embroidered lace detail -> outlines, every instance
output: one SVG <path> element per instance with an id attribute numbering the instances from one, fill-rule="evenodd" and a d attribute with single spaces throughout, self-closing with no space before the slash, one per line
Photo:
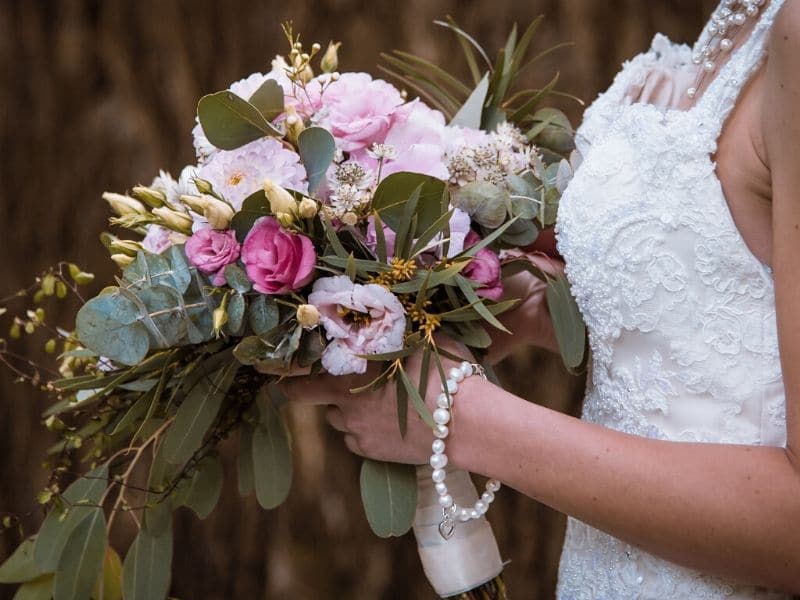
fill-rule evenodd
<path id="1" fill-rule="evenodd" d="M 772 0 L 748 39 L 732 56 L 694 108 L 684 111 L 631 102 L 626 94 L 632 86 L 643 87 L 643 79 L 652 68 L 690 69 L 691 48 L 671 44 L 662 36 L 656 36 L 650 51 L 626 63 L 609 90 L 588 109 L 577 140 L 585 159 L 562 198 L 556 230 L 559 250 L 565 258 L 570 286 L 587 324 L 592 355 L 590 382 L 584 402 L 584 419 L 636 435 L 666 440 L 782 446 L 786 443 L 784 391 L 779 357 L 772 273 L 749 250 L 734 223 L 710 156 L 716 149 L 717 137 L 742 85 L 762 61 L 766 36 L 782 0 Z M 561 600 L 639 598 L 783 598 L 788 597 L 729 583 L 671 564 L 570 518 L 561 564 L 558 596 Z"/>

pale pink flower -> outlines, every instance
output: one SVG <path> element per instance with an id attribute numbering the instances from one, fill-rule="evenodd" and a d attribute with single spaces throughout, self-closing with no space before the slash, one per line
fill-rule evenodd
<path id="1" fill-rule="evenodd" d="M 269 137 L 261 138 L 234 150 L 215 152 L 198 170 L 197 177 L 211 182 L 216 192 L 224 197 L 236 211 L 240 210 L 243 202 L 248 196 L 262 188 L 266 179 L 270 179 L 273 183 L 282 187 L 302 192 L 307 191 L 306 172 L 298 154 L 288 149 L 276 139 Z"/>
<path id="2" fill-rule="evenodd" d="M 406 325 L 405 309 L 393 294 L 378 284 L 355 284 L 346 275 L 319 279 L 314 283 L 313 290 L 308 299 L 309 303 L 317 307 L 320 313 L 320 321 L 325 329 L 329 342 L 322 354 L 322 365 L 332 375 L 341 375 L 366 372 L 368 361 L 358 355 L 380 354 L 396 351 L 403 348 Z"/>
<path id="3" fill-rule="evenodd" d="M 398 155 L 394 159 L 385 161 L 381 171 L 382 177 L 399 172 L 411 172 L 424 174 L 447 180 L 448 172 L 444 159 L 445 145 L 445 118 L 443 114 L 430 108 L 418 99 L 400 107 L 392 113 L 390 127 L 381 143 L 392 147 Z M 377 171 L 378 161 L 365 149 L 354 154 L 353 158 L 368 170 Z"/>
<path id="4" fill-rule="evenodd" d="M 228 265 L 234 263 L 238 260 L 241 247 L 236 239 L 235 234 L 232 230 L 221 231 L 210 228 L 205 228 L 197 231 L 187 240 L 184 249 L 189 262 L 195 266 L 200 271 L 209 276 L 214 286 L 221 286 L 225 284 L 224 268 Z"/>
<path id="5" fill-rule="evenodd" d="M 312 106 L 305 109 L 318 113 L 314 120 L 329 130 L 337 141 L 337 145 L 342 151 L 353 152 L 364 149 L 383 140 L 390 127 L 394 110 L 404 102 L 399 90 L 385 81 L 373 78 L 367 73 L 344 73 L 338 79 L 327 86 L 319 99 L 315 100 L 312 94 L 322 86 L 321 82 L 309 86 L 309 95 L 312 95 Z"/>
<path id="6" fill-rule="evenodd" d="M 288 232 L 282 228 L 274 217 L 262 217 L 254 225 L 243 242 L 241 256 L 248 276 L 253 283 L 254 290 L 269 295 L 287 294 L 300 289 L 312 280 L 317 256 L 312 241 L 306 236 Z"/>

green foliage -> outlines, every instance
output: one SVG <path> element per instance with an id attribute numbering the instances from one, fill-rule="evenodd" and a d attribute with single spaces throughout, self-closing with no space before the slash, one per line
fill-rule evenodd
<path id="1" fill-rule="evenodd" d="M 244 200 L 241 209 L 234 216 L 231 222 L 231 228 L 235 231 L 238 242 L 242 243 L 257 219 L 270 214 L 270 207 L 263 188 L 250 195 Z"/>
<path id="2" fill-rule="evenodd" d="M 205 373 L 193 387 L 189 389 L 175 416 L 175 420 L 164 438 L 164 455 L 167 462 L 176 465 L 184 464 L 201 445 L 204 437 L 214 421 L 237 372 L 238 368 L 236 361 L 231 361 L 212 373 Z"/>
<path id="3" fill-rule="evenodd" d="M 415 466 L 382 462 L 365 459 L 362 464 L 360 478 L 361 496 L 367 518 L 371 528 L 376 535 L 383 538 L 404 535 L 412 526 L 417 504 L 417 487 Z"/>
<path id="4" fill-rule="evenodd" d="M 144 528 L 140 530 L 135 540 L 129 549 L 123 563 L 122 588 L 124 600 L 162 600 L 166 598 L 170 587 L 171 568 L 173 549 L 173 537 L 171 523 L 160 535 L 153 535 Z"/>
<path id="5" fill-rule="evenodd" d="M 415 194 L 416 190 L 420 187 L 418 199 L 415 206 L 416 226 L 413 231 L 414 238 L 424 233 L 446 210 L 446 203 L 442 200 L 448 192 L 444 182 L 434 177 L 416 173 L 401 172 L 390 175 L 381 181 L 374 195 L 372 205 L 379 215 L 382 221 L 396 232 L 409 225 L 409 221 L 404 221 L 404 212 L 409 201 Z"/>
<path id="6" fill-rule="evenodd" d="M 257 398 L 258 422 L 252 435 L 252 452 L 254 485 L 258 502 L 264 509 L 271 509 L 280 505 L 286 498 L 290 490 L 292 478 L 292 459 L 288 433 L 281 417 L 266 387 L 259 391 Z"/>
<path id="7" fill-rule="evenodd" d="M 308 192 L 313 194 L 324 180 L 328 168 L 333 161 L 336 149 L 334 138 L 327 130 L 320 127 L 311 127 L 303 131 L 298 138 L 298 152 L 305 167 L 308 178 Z"/>
<path id="8" fill-rule="evenodd" d="M 44 574 L 44 570 L 42 569 L 34 562 L 33 553 L 35 538 L 29 538 L 21 543 L 14 552 L 0 567 L 0 583 L 6 584 L 19 583 L 23 583 L 37 578 Z"/>
<path id="9" fill-rule="evenodd" d="M 553 323 L 559 348 L 564 362 L 568 369 L 575 370 L 579 368 L 585 359 L 586 349 L 586 329 L 579 309 L 570 291 L 569 283 L 564 275 L 549 279 L 546 293 L 547 295 L 548 307 Z"/>
<path id="10" fill-rule="evenodd" d="M 138 365 L 151 350 L 187 344 L 196 344 L 210 339 L 212 334 L 212 312 L 216 305 L 204 290 L 205 285 L 200 275 L 188 266 L 182 247 L 173 247 L 159 255 L 140 252 L 133 263 L 125 270 L 119 287 L 109 287 L 83 305 L 76 316 L 76 334 L 81 343 L 98 354 L 125 365 Z"/>
<path id="11" fill-rule="evenodd" d="M 47 574 L 27 582 L 21 586 L 14 595 L 13 600 L 51 600 L 53 594 L 54 582 L 54 575 Z"/>
<path id="12" fill-rule="evenodd" d="M 249 97 L 248 102 L 255 107 L 268 121 L 272 121 L 284 112 L 284 90 L 276 80 L 268 79 Z"/>
<path id="13" fill-rule="evenodd" d="M 217 455 L 207 455 L 195 467 L 188 478 L 182 482 L 176 493 L 177 498 L 172 502 L 176 506 L 185 506 L 189 508 L 201 519 L 205 519 L 215 508 L 222 492 L 223 476 L 222 463 Z"/>
<path id="14" fill-rule="evenodd" d="M 98 504 L 108 484 L 108 464 L 104 463 L 70 485 L 50 511 L 41 527 L 34 543 L 33 556 L 36 566 L 46 572 L 55 572 L 71 534 L 82 522 L 90 517 Z"/>
<path id="15" fill-rule="evenodd" d="M 269 118 L 254 104 L 238 96 L 232 92 L 226 90 L 207 95 L 200 99 L 197 108 L 198 119 L 209 142 L 218 148 L 225 150 L 232 150 L 265 136 L 281 137 L 281 132 L 272 125 Z M 266 94 L 257 96 L 256 101 L 259 104 Z"/>
<path id="16" fill-rule="evenodd" d="M 106 521 L 102 508 L 97 507 L 73 530 L 68 539 L 58 565 L 58 569 L 55 574 L 54 591 L 54 600 L 89 600 L 94 584 L 102 570 L 106 544 Z"/>

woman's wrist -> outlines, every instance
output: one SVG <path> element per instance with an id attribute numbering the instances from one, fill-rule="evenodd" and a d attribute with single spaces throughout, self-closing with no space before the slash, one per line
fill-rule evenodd
<path id="1" fill-rule="evenodd" d="M 452 417 L 447 445 L 450 462 L 457 468 L 489 476 L 485 459 L 487 447 L 490 443 L 488 439 L 495 433 L 497 427 L 493 421 L 493 414 L 496 410 L 495 402 L 500 400 L 499 396 L 506 392 L 476 374 L 464 380 L 459 386 L 458 394 L 453 397 Z"/>

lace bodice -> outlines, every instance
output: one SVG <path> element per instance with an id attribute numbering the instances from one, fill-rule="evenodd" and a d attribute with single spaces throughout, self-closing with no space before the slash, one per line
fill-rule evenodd
<path id="1" fill-rule="evenodd" d="M 588 109 L 577 137 L 584 161 L 562 198 L 556 230 L 559 250 L 565 258 L 571 288 L 587 324 L 592 355 L 583 418 L 628 433 L 666 440 L 783 446 L 786 440 L 784 391 L 779 357 L 772 272 L 750 252 L 734 223 L 712 160 L 720 131 L 744 83 L 762 62 L 768 31 L 783 0 L 772 0 L 749 36 L 690 110 L 668 108 L 674 90 L 667 90 L 664 105 L 631 101 L 631 90 L 648 90 L 648 76 L 669 72 L 682 82 L 692 73 L 691 47 L 674 45 L 658 34 L 650 51 L 626 63 L 609 90 Z M 640 598 L 782 598 L 776 594 L 734 585 L 669 563 L 570 518 L 561 564 L 558 595 L 561 600 Z"/>

